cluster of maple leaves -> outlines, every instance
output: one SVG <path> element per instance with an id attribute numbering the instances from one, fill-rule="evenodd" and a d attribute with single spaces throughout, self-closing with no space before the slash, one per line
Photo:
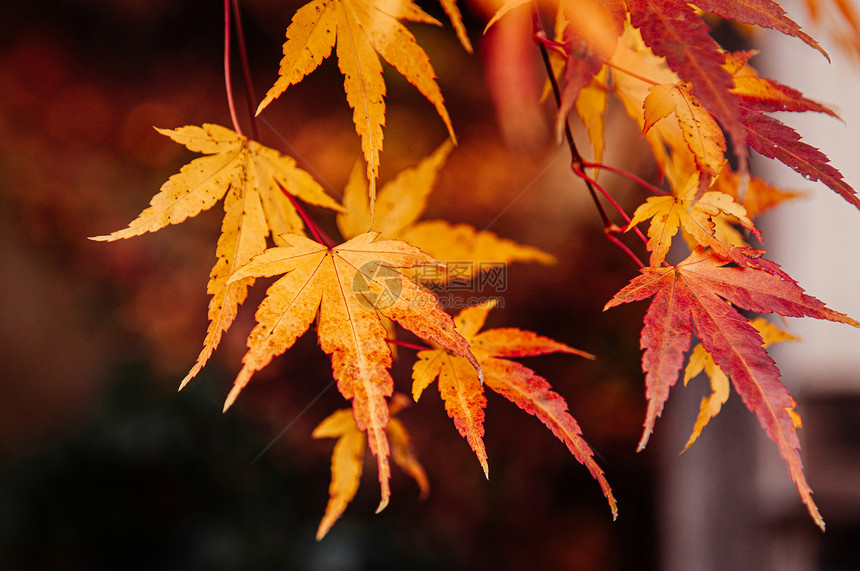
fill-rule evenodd
<path id="1" fill-rule="evenodd" d="M 353 405 L 330 416 L 315 429 L 313 437 L 335 437 L 330 498 L 317 538 L 324 536 L 356 493 L 366 447 L 377 460 L 382 510 L 389 501 L 390 458 L 411 475 L 426 494 L 427 478 L 410 447 L 408 432 L 395 415 L 405 406 L 390 374 L 397 325 L 427 342 L 412 366 L 412 395 L 415 402 L 434 380 L 450 416 L 488 474 L 483 423 L 487 389 L 497 392 L 542 421 L 598 481 L 615 517 L 618 509 L 610 487 L 563 398 L 540 375 L 511 358 L 555 352 L 594 357 L 555 340 L 512 327 L 481 331 L 493 302 L 470 307 L 452 317 L 441 308 L 427 282 L 447 280 L 443 262 L 554 263 L 552 255 L 462 224 L 420 220 L 438 172 L 455 144 L 454 130 L 428 56 L 401 21 L 441 24 L 409 0 L 313 0 L 297 11 L 287 29 L 278 79 L 258 107 L 257 114 L 335 51 L 363 154 L 338 203 L 296 161 L 234 130 L 211 124 L 158 131 L 201 155 L 168 179 L 146 209 L 125 229 L 93 239 L 111 241 L 135 236 L 181 222 L 223 200 L 224 216 L 209 284 L 209 324 L 200 354 L 181 387 L 199 373 L 232 323 L 256 278 L 278 276 L 258 308 L 241 369 L 223 407 L 226 411 L 255 373 L 293 345 L 314 323 L 321 349 L 330 356 L 338 391 Z M 526 3 L 534 7 L 538 45 L 552 56 L 559 103 L 556 123 L 560 134 L 574 112 L 582 118 L 593 147 L 593 171 L 598 174 L 605 146 L 603 118 L 612 95 L 639 125 L 668 188 L 642 187 L 652 192 L 626 221 L 626 231 L 647 222 L 648 264 L 605 307 L 651 298 L 640 335 L 648 405 L 640 449 L 644 447 L 686 360 L 684 383 L 704 370 L 711 380 L 712 394 L 704 399 L 688 447 L 719 411 L 732 386 L 777 445 L 801 497 L 818 526 L 824 526 L 802 471 L 797 432 L 801 420 L 766 346 L 792 337 L 764 319 L 748 317 L 740 311 L 826 319 L 860 327 L 860 322 L 825 307 L 746 240 L 761 237 L 753 219 L 797 193 L 780 190 L 748 173 L 749 149 L 788 165 L 809 180 L 820 181 L 860 209 L 860 199 L 822 152 L 802 142 L 796 131 L 767 113 L 778 111 L 837 113 L 789 87 L 758 75 L 749 63 L 755 52 L 726 52 L 712 38 L 702 12 L 794 36 L 827 55 L 773 0 L 554 0 L 535 4 L 530 0 L 508 0 L 487 26 Z M 432 102 L 451 138 L 415 167 L 404 171 L 376 191 L 385 119 L 385 87 L 380 55 Z M 305 214 L 301 202 L 334 211 L 344 243 L 335 243 Z M 472 50 L 455 0 L 440 0 L 466 50 Z M 674 265 L 666 260 L 679 232 L 692 254 Z M 540 14 L 555 14 L 554 40 L 539 30 Z M 429 279 L 421 267 L 439 269 Z M 574 169 L 598 188 L 597 181 Z M 700 343 L 689 351 L 694 334 Z"/>

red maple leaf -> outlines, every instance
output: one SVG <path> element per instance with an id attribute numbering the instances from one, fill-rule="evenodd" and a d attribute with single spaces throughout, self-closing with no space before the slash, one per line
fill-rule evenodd
<path id="1" fill-rule="evenodd" d="M 828 308 L 820 301 L 804 293 L 800 286 L 773 262 L 749 258 L 747 265 L 738 265 L 699 247 L 689 257 L 673 267 L 646 267 L 609 301 L 604 309 L 653 297 L 645 316 L 641 337 L 648 407 L 639 449 L 644 448 L 672 387 L 676 383 L 694 331 L 719 367 L 728 375 L 744 403 L 756 416 L 769 437 L 775 441 L 803 500 L 816 523 L 823 528 L 824 523 L 811 497 L 812 492 L 803 474 L 793 409 L 796 403 L 780 380 L 779 370 L 764 348 L 761 335 L 735 307 L 759 313 L 775 313 L 792 317 L 806 316 L 860 326 L 860 322 Z"/>
<path id="2" fill-rule="evenodd" d="M 693 4 L 705 11 L 719 16 L 725 19 L 777 30 L 787 35 L 797 37 L 823 54 L 829 60 L 828 54 L 818 43 L 814 38 L 802 31 L 798 24 L 786 16 L 781 5 L 773 0 L 694 0 Z"/>
<path id="3" fill-rule="evenodd" d="M 747 134 L 747 142 L 755 151 L 769 158 L 776 158 L 809 180 L 822 182 L 856 207 L 860 209 L 860 200 L 855 191 L 843 178 L 841 172 L 830 164 L 827 156 L 816 148 L 801 141 L 800 135 L 790 127 L 778 120 L 756 111 L 745 110 L 743 114 L 743 121 Z"/>

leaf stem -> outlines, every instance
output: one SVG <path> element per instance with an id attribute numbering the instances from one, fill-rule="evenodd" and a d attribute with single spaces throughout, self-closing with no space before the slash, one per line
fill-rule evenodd
<path id="1" fill-rule="evenodd" d="M 624 252 L 630 258 L 637 264 L 640 269 L 644 268 L 646 266 L 631 249 L 618 238 L 618 234 L 623 233 L 623 229 L 616 226 L 612 229 L 606 229 L 605 232 L 606 237 Z"/>
<path id="2" fill-rule="evenodd" d="M 284 194 L 288 199 L 296 210 L 303 221 L 310 231 L 317 242 L 331 249 L 337 245 L 333 239 L 327 235 L 305 211 L 295 197 L 291 194 L 278 181 L 278 185 Z"/>
<path id="3" fill-rule="evenodd" d="M 248 112 L 253 140 L 259 140 L 255 111 L 257 102 L 252 83 L 242 21 L 239 6 L 239 0 L 232 0 L 234 19 L 236 30 L 237 40 L 242 66 Z"/>
<path id="4" fill-rule="evenodd" d="M 551 49 L 561 56 L 565 56 L 564 48 L 564 44 L 556 40 L 552 40 L 547 37 L 545 33 L 536 35 L 535 39 L 549 49 Z"/>
<path id="5" fill-rule="evenodd" d="M 594 168 L 606 170 L 624 177 L 632 181 L 655 194 L 663 196 L 668 195 L 669 193 L 650 183 L 638 176 L 625 170 L 598 162 L 583 161 L 583 166 L 589 168 Z"/>
<path id="6" fill-rule="evenodd" d="M 653 80 L 638 74 L 625 68 L 623 68 L 607 60 L 604 60 L 604 64 L 609 67 L 615 70 L 628 75 L 634 78 L 653 86 L 659 85 L 659 83 Z"/>
<path id="7" fill-rule="evenodd" d="M 432 350 L 432 348 L 415 344 L 408 342 L 390 338 L 386 338 L 386 342 L 406 348 L 411 349 L 418 351 Z"/>
<path id="8" fill-rule="evenodd" d="M 587 175 L 585 172 L 574 167 L 574 171 L 576 175 L 591 183 L 610 203 L 628 224 L 630 223 L 631 219 L 617 202 L 603 189 L 601 185 Z M 640 234 L 641 239 L 647 243 L 647 240 Z"/>
<path id="9" fill-rule="evenodd" d="M 229 110 L 234 131 L 241 136 L 244 136 L 238 121 L 235 105 L 232 86 L 230 66 L 230 28 L 231 24 L 230 9 L 230 4 L 231 0 L 224 0 L 224 76 Z"/>
<path id="10" fill-rule="evenodd" d="M 624 244 L 619 240 L 618 235 L 624 233 L 626 230 L 614 224 L 608 226 L 604 226 L 604 232 L 607 238 L 620 248 L 641 268 L 645 266 L 643 262 Z M 590 181 L 613 206 L 626 222 L 629 227 L 631 219 L 621 207 L 600 185 L 581 170 L 574 168 L 574 172 L 579 176 L 585 180 Z M 633 227 L 634 232 L 638 235 L 641 240 L 647 245 L 647 239 L 637 227 Z"/>

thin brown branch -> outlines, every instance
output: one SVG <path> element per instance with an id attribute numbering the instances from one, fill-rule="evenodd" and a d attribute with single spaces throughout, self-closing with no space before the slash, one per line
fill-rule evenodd
<path id="1" fill-rule="evenodd" d="M 606 191 L 584 172 L 586 164 L 578 150 L 566 117 L 564 123 L 564 134 L 571 156 L 571 170 L 584 181 L 602 220 L 604 233 L 608 239 L 616 245 L 641 268 L 645 266 L 639 259 L 617 236 L 624 231 L 611 221 L 598 196 L 598 190 L 613 206 L 629 224 L 630 219 L 620 206 Z M 532 18 L 533 22 L 534 37 L 539 48 L 549 81 L 558 107 L 561 108 L 561 91 L 552 68 L 548 48 L 548 42 L 555 50 L 557 42 L 552 42 L 548 39 L 542 26 L 536 4 L 533 4 Z M 633 229 L 646 244 L 647 240 L 637 228 Z"/>
<path id="2" fill-rule="evenodd" d="M 547 47 L 545 43 L 546 35 L 541 23 L 537 7 L 533 4 L 533 27 L 535 40 L 539 48 L 541 55 L 552 89 L 557 105 L 561 106 L 561 92 L 553 71 Z M 583 160 L 576 145 L 568 122 L 564 120 L 564 134 L 571 156 L 571 163 L 574 170 L 582 170 Z M 590 182 L 584 179 L 590 194 L 601 217 L 604 227 L 612 224 Z"/>

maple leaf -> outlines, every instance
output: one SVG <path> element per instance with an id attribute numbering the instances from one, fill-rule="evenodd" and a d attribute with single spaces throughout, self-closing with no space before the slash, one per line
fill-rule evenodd
<path id="1" fill-rule="evenodd" d="M 790 412 L 796 404 L 779 379 L 779 371 L 763 346 L 762 337 L 732 305 L 749 311 L 795 317 L 804 316 L 844 323 L 860 328 L 860 322 L 828 308 L 816 298 L 806 295 L 797 283 L 771 261 L 750 258 L 747 265 L 728 266 L 730 260 L 718 257 L 710 250 L 697 248 L 689 257 L 677 265 L 662 268 L 646 267 L 607 303 L 604 310 L 625 303 L 653 298 L 645 315 L 641 338 L 648 407 L 639 449 L 644 448 L 671 389 L 677 381 L 684 357 L 689 348 L 694 328 L 705 350 L 711 354 L 717 366 L 728 375 L 744 403 L 757 417 L 768 436 L 775 441 L 801 497 L 816 523 L 824 527 L 802 470 L 794 417 Z"/>
<path id="2" fill-rule="evenodd" d="M 849 202 L 860 208 L 860 199 L 853 188 L 845 182 L 842 174 L 830 164 L 827 156 L 819 150 L 801 141 L 800 135 L 782 122 L 763 113 L 778 111 L 803 112 L 813 111 L 839 118 L 838 114 L 825 105 L 807 98 L 799 91 L 767 78 L 762 78 L 746 63 L 755 53 L 754 51 L 728 53 L 724 67 L 733 77 L 734 87 L 732 91 L 739 100 L 742 110 L 742 120 L 746 133 L 747 142 L 753 150 L 769 158 L 776 158 L 809 180 L 822 182 Z"/>
<path id="3" fill-rule="evenodd" d="M 440 4 L 448 17 L 462 46 L 469 54 L 473 54 L 473 48 L 468 36 L 463 20 L 462 15 L 457 5 L 456 0 L 440 0 Z"/>
<path id="4" fill-rule="evenodd" d="M 732 77 L 724 67 L 725 55 L 721 48 L 709 35 L 710 29 L 690 5 L 680 0 L 627 0 L 631 24 L 640 30 L 642 38 L 657 56 L 664 57 L 668 65 L 683 81 L 692 85 L 692 92 L 729 134 L 733 143 L 733 150 L 745 173 L 748 154 L 738 101 L 731 91 L 733 84 Z"/>
<path id="5" fill-rule="evenodd" d="M 340 409 L 333 413 L 319 424 L 312 433 L 312 438 L 338 438 L 332 454 L 331 465 L 332 478 L 329 489 L 329 498 L 324 515 L 318 527 L 316 539 L 321 540 L 343 513 L 357 492 L 362 474 L 366 439 L 355 423 L 352 409 Z M 385 429 L 391 444 L 393 461 L 415 480 L 419 487 L 422 500 L 429 492 L 429 483 L 424 470 L 411 449 L 409 434 L 402 422 L 394 416 L 408 404 L 408 397 L 399 393 L 394 395 L 389 406 L 389 421 Z"/>
<path id="6" fill-rule="evenodd" d="M 455 318 L 457 330 L 468 340 L 485 376 L 482 384 L 473 368 L 461 357 L 443 349 L 421 351 L 413 368 L 413 398 L 417 401 L 425 389 L 436 379 L 447 411 L 461 435 L 465 437 L 476 454 L 484 471 L 488 475 L 488 465 L 486 451 L 483 443 L 485 398 L 483 392 L 485 386 L 508 399 L 526 412 L 537 417 L 563 442 L 578 461 L 584 465 L 598 482 L 608 501 L 614 518 L 617 514 L 616 501 L 601 469 L 594 460 L 592 451 L 582 436 L 579 425 L 569 413 L 563 397 L 551 390 L 549 383 L 530 369 L 507 358 L 530 356 L 559 352 L 594 358 L 589 354 L 535 333 L 514 328 L 498 328 L 481 332 L 488 313 L 494 305 L 493 301 L 465 309 Z"/>
<path id="7" fill-rule="evenodd" d="M 336 411 L 320 423 L 312 433 L 312 438 L 337 438 L 331 458 L 331 482 L 329 488 L 329 500 L 326 506 L 324 515 L 318 527 L 316 539 L 320 540 L 325 536 L 353 499 L 359 487 L 365 453 L 366 437 L 357 427 L 353 418 L 352 409 L 341 409 Z"/>
<path id="8" fill-rule="evenodd" d="M 694 175 L 679 195 L 651 197 L 638 207 L 627 227 L 628 231 L 641 222 L 651 219 L 648 231 L 647 251 L 652 252 L 649 263 L 653 268 L 661 265 L 669 251 L 672 239 L 681 227 L 698 244 L 711 247 L 725 257 L 734 256 L 730 251 L 730 245 L 722 242 L 716 237 L 715 220 L 718 216 L 730 216 L 748 230 L 752 232 L 761 240 L 761 235 L 747 216 L 744 207 L 734 201 L 731 195 L 716 191 L 707 191 L 696 201 L 698 183 Z"/>
<path id="9" fill-rule="evenodd" d="M 735 202 L 740 202 L 748 218 L 752 220 L 783 202 L 799 198 L 808 195 L 803 191 L 783 190 L 762 179 L 755 177 L 748 178 L 745 185 L 741 184 L 740 176 L 727 166 L 715 180 L 711 188 L 714 192 L 720 192 L 732 197 Z M 711 218 L 714 225 L 713 237 L 721 243 L 739 248 L 749 248 L 747 241 L 748 236 L 737 228 L 738 224 L 743 224 L 740 219 L 724 211 Z M 699 244 L 689 234 L 685 234 L 690 250 L 694 249 Z M 761 236 L 753 232 L 757 239 L 761 241 Z M 731 251 L 725 255 L 732 256 L 736 251 Z"/>
<path id="10" fill-rule="evenodd" d="M 643 102 L 644 112 L 643 134 L 647 132 L 658 121 L 674 113 L 676 117 L 688 147 L 693 154 L 696 165 L 700 173 L 700 186 L 703 190 L 709 186 L 711 179 L 720 173 L 727 161 L 725 157 L 726 145 L 721 129 L 708 111 L 703 108 L 689 90 L 687 84 L 656 84 L 649 88 L 649 94 Z"/>
<path id="11" fill-rule="evenodd" d="M 256 324 L 248 338 L 248 351 L 242 360 L 243 365 L 225 402 L 224 410 L 228 409 L 255 373 L 292 346 L 318 316 L 317 334 L 322 351 L 331 356 L 333 374 L 341 394 L 352 403 L 356 425 L 367 437 L 371 451 L 377 459 L 381 492 L 380 512 L 387 504 L 390 494 L 389 444 L 385 430 L 390 418 L 385 399 L 393 393 L 393 381 L 389 373 L 392 359 L 381 317 L 393 320 L 426 341 L 436 343 L 471 363 L 481 376 L 480 366 L 469 350 L 468 341 L 455 331 L 453 321 L 438 305 L 437 299 L 401 273 L 401 269 L 439 262 L 414 247 L 400 241 L 378 239 L 378 233 L 365 233 L 331 249 L 300 235 L 285 235 L 284 246 L 272 248 L 257 256 L 232 276 L 231 281 L 285 274 L 269 287 L 255 314 Z"/>
<path id="12" fill-rule="evenodd" d="M 697 417 L 692 433 L 684 447 L 684 452 L 694 443 L 710 420 L 716 416 L 727 401 L 730 393 L 730 382 L 728 377 L 715 363 L 711 355 L 700 342 L 692 349 L 683 379 L 684 385 L 703 371 L 710 379 L 711 393 L 703 398 L 700 404 L 700 411 Z M 764 348 L 776 343 L 800 340 L 792 335 L 760 317 L 750 321 L 750 325 L 756 329 L 761 336 Z"/>
<path id="13" fill-rule="evenodd" d="M 829 60 L 829 56 L 816 40 L 803 31 L 798 24 L 786 16 L 785 12 L 779 4 L 773 0 L 694 0 L 693 4 L 705 11 L 719 16 L 728 20 L 732 20 L 745 24 L 774 29 L 786 35 L 797 37 L 824 55 Z"/>
<path id="14" fill-rule="evenodd" d="M 806 98 L 799 90 L 789 87 L 769 78 L 760 77 L 754 69 L 747 64 L 748 60 L 758 52 L 752 51 L 727 53 L 724 67 L 732 74 L 734 85 L 732 91 L 743 107 L 768 112 L 784 111 L 797 112 L 805 112 L 809 111 L 823 113 L 839 119 L 839 115 L 829 107 L 813 100 Z"/>
<path id="15" fill-rule="evenodd" d="M 803 191 L 785 191 L 755 176 L 743 179 L 727 165 L 711 184 L 705 204 L 698 205 L 696 199 L 698 174 L 692 171 L 693 165 L 685 164 L 683 160 L 671 160 L 666 175 L 672 186 L 674 202 L 665 196 L 660 200 L 648 200 L 636 210 L 639 214 L 636 224 L 654 213 L 652 224 L 658 227 L 649 227 L 650 239 L 647 247 L 655 256 L 653 266 L 661 264 L 680 225 L 684 239 L 691 250 L 700 245 L 709 246 L 722 256 L 738 259 L 742 266 L 752 250 L 748 241 L 750 234 L 760 242 L 763 238 L 752 222 L 755 217 L 781 203 L 805 195 Z"/>
<path id="16" fill-rule="evenodd" d="M 860 199 L 853 188 L 845 181 L 841 172 L 830 164 L 827 156 L 818 149 L 801 141 L 800 135 L 790 127 L 778 120 L 757 111 L 745 110 L 743 116 L 743 122 L 746 129 L 748 143 L 753 150 L 766 157 L 778 159 L 810 181 L 820 181 L 860 210 Z"/>
<path id="17" fill-rule="evenodd" d="M 287 29 L 278 78 L 256 110 L 258 114 L 289 87 L 300 82 L 336 49 L 339 68 L 344 76 L 344 87 L 348 103 L 353 110 L 353 120 L 361 142 L 367 169 L 371 206 L 374 200 L 385 121 L 385 86 L 379 54 L 424 95 L 434 106 L 453 139 L 453 128 L 429 58 L 399 19 L 441 25 L 438 21 L 423 11 L 410 0 L 313 0 L 296 11 Z M 455 7 L 452 2 L 447 8 Z"/>
<path id="18" fill-rule="evenodd" d="M 248 287 L 254 280 L 228 281 L 235 270 L 266 249 L 268 235 L 275 237 L 287 233 L 303 233 L 303 223 L 286 192 L 305 202 L 339 211 L 343 210 L 307 172 L 299 168 L 294 160 L 222 126 L 206 123 L 202 127 L 186 126 L 174 130 L 156 129 L 190 150 L 207 155 L 191 161 L 165 183 L 146 209 L 125 229 L 91 239 L 102 241 L 113 241 L 156 231 L 170 224 L 177 224 L 210 208 L 223 198 L 225 214 L 216 250 L 217 261 L 211 272 L 207 292 L 212 296 L 208 311 L 209 324 L 203 348 L 194 366 L 180 384 L 180 390 L 201 370 L 236 317 L 238 306 L 246 299 Z"/>
<path id="19" fill-rule="evenodd" d="M 414 167 L 403 170 L 392 180 L 384 185 L 378 194 L 372 228 L 386 238 L 395 238 L 410 243 L 445 263 L 457 262 L 458 279 L 468 280 L 481 270 L 512 262 L 534 262 L 551 265 L 556 261 L 554 257 L 538 249 L 501 238 L 488 230 L 479 231 L 467 224 L 454 225 L 444 220 L 418 221 L 427 206 L 428 198 L 433 189 L 439 170 L 444 164 L 453 147 L 451 142 L 447 141 Z M 357 166 L 353 171 L 344 191 L 343 202 L 345 207 L 337 217 L 337 225 L 342 235 L 347 238 L 369 230 L 371 217 L 366 183 Z M 427 282 L 445 281 L 452 276 L 442 267 L 419 272 L 421 280 Z"/>

